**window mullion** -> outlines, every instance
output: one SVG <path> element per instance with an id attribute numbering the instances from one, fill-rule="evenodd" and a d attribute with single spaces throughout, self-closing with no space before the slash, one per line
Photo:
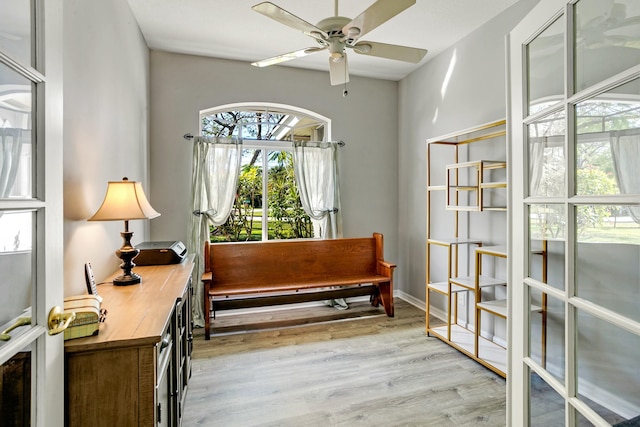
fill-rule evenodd
<path id="1" fill-rule="evenodd" d="M 261 150 L 262 170 L 262 234 L 262 238 L 263 242 L 268 240 L 268 202 L 269 204 L 268 195 L 268 152 L 265 148 Z"/>

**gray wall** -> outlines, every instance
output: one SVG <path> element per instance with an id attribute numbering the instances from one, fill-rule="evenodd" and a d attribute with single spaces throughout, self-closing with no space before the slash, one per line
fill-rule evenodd
<path id="1" fill-rule="evenodd" d="M 156 202 L 148 183 L 148 88 L 149 56 L 147 47 L 126 0 L 97 1 L 64 0 L 64 245 L 65 295 L 86 293 L 83 264 L 91 261 L 95 271 L 96 280 L 100 281 L 117 269 L 120 262 L 113 252 L 124 243 L 119 233 L 125 229 L 122 221 L 90 223 L 86 221 L 99 207 L 104 197 L 108 181 L 117 181 L 126 176 L 130 179 L 142 182 L 152 205 Z M 148 221 L 131 221 L 130 228 L 134 233 L 134 243 L 144 240 L 148 232 Z"/>
<path id="2" fill-rule="evenodd" d="M 151 236 L 155 241 L 180 240 L 186 243 L 189 219 L 192 143 L 182 138 L 185 133 L 199 134 L 199 111 L 209 108 L 239 102 L 266 102 L 291 105 L 313 111 L 332 120 L 332 140 L 345 140 L 346 146 L 340 149 L 340 177 L 344 235 L 348 237 L 367 236 L 379 231 L 385 235 L 386 259 L 397 262 L 398 186 L 398 154 L 397 83 L 383 80 L 353 77 L 348 85 L 349 97 L 342 98 L 343 86 L 330 86 L 328 73 L 278 66 L 260 69 L 252 67 L 249 63 L 154 51 L 150 54 L 151 72 L 151 134 L 151 185 L 154 190 L 154 208 L 163 215 L 151 221 Z"/>
<path id="3" fill-rule="evenodd" d="M 426 210 L 426 140 L 435 137 L 489 122 L 506 118 L 505 36 L 537 2 L 537 0 L 523 0 L 432 60 L 400 82 L 399 99 L 399 203 L 401 207 L 399 215 L 398 279 L 404 291 L 419 302 L 425 302 Z M 494 215 L 474 219 L 472 226 L 474 237 L 489 238 L 496 244 L 506 244 L 506 227 L 496 227 Z M 497 143 L 495 147 L 485 147 L 470 153 L 471 157 L 495 160 L 504 159 L 505 146 Z M 444 211 L 436 211 L 432 217 L 432 228 L 443 227 L 447 222 Z M 434 266 L 435 273 L 441 277 L 446 277 L 446 262 Z M 452 163 L 451 158 L 443 155 L 442 159 L 436 158 L 435 162 Z M 450 75 L 446 89 L 443 84 L 451 67 Z"/>

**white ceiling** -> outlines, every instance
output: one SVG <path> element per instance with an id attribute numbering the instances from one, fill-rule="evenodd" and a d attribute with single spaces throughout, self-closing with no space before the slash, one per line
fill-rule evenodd
<path id="1" fill-rule="evenodd" d="M 152 49 L 251 62 L 317 45 L 314 39 L 254 11 L 250 7 L 262 0 L 127 0 L 147 42 L 148 46 Z M 416 4 L 362 37 L 365 40 L 427 49 L 428 53 L 420 64 L 416 64 L 349 53 L 349 74 L 391 80 L 400 80 L 417 68 L 482 25 L 519 0 L 417 0 Z M 334 0 L 272 0 L 276 5 L 314 25 L 323 19 L 334 15 Z M 319 70 L 328 70 L 328 53 L 324 51 L 279 65 L 291 66 Z M 375 0 L 342 0 L 339 4 L 339 15 L 354 18 L 370 6 Z"/>

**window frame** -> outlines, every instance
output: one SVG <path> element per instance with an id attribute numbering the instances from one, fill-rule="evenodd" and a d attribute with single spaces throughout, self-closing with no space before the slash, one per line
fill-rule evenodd
<path id="1" fill-rule="evenodd" d="M 239 137 L 242 141 L 243 150 L 261 150 L 262 192 L 263 207 L 261 220 L 262 224 L 261 240 L 269 241 L 268 231 L 269 227 L 268 209 L 263 208 L 268 205 L 268 177 L 269 173 L 268 162 L 268 156 L 269 152 L 277 151 L 293 153 L 292 143 L 295 139 L 295 130 L 312 126 L 323 129 L 321 142 L 331 141 L 331 120 L 326 117 L 312 111 L 290 105 L 259 102 L 248 102 L 244 103 L 233 103 L 205 109 L 200 111 L 199 118 L 199 134 L 203 136 L 203 119 L 211 115 L 227 112 L 244 112 L 278 114 L 282 114 L 284 118 L 282 126 L 290 130 L 284 132 L 276 130 L 269 133 L 283 138 L 281 139 L 259 139 L 247 138 L 243 136 L 246 123 L 238 123 L 231 136 Z M 314 141 L 313 137 L 309 139 L 310 141 Z M 291 138 L 285 138 L 291 134 Z"/>

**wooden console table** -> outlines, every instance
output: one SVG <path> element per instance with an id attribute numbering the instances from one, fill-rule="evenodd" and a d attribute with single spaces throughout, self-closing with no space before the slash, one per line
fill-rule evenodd
<path id="1" fill-rule="evenodd" d="M 191 317 L 191 278 L 194 258 L 190 255 L 183 263 L 170 265 L 135 267 L 135 271 L 143 277 L 141 285 L 117 286 L 107 283 L 98 286 L 98 293 L 103 297 L 102 308 L 107 310 L 106 321 L 100 325 L 99 335 L 65 341 L 65 417 L 67 426 L 179 426 L 191 368 L 192 328 Z"/>

